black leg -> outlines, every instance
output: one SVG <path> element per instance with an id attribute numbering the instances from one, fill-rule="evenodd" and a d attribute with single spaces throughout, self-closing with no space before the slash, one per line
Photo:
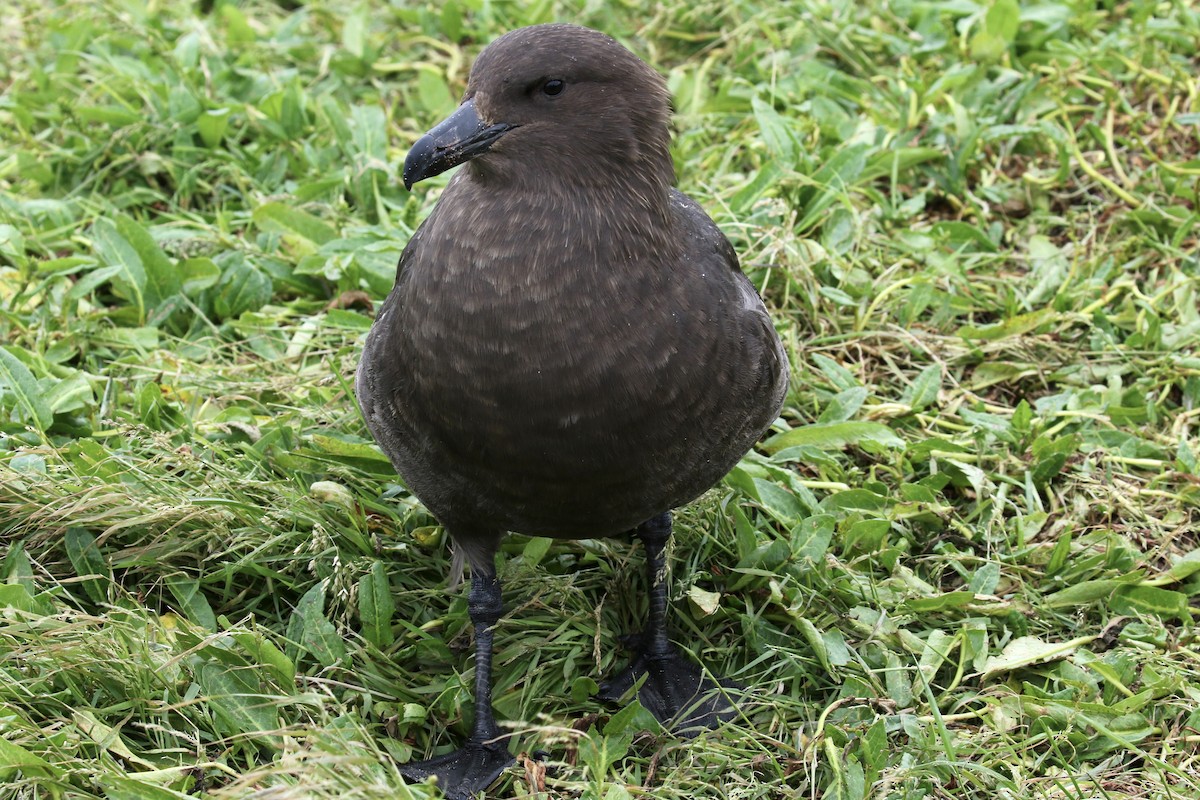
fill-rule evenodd
<path id="1" fill-rule="evenodd" d="M 475 665 L 475 720 L 472 735 L 462 749 L 429 760 L 404 764 L 400 768 L 406 778 L 419 781 L 436 775 L 438 785 L 448 800 L 473 800 L 476 794 L 488 788 L 515 759 L 508 751 L 494 717 L 491 701 L 491 686 L 493 629 L 500 617 L 502 609 L 501 586 L 494 572 L 473 568 L 468 610 L 475 629 L 476 656 Z"/>
<path id="2" fill-rule="evenodd" d="M 668 637 L 666 620 L 667 604 L 667 578 L 665 552 L 672 530 L 671 514 L 667 512 L 639 526 L 636 532 L 646 550 L 646 570 L 649 593 L 649 609 L 645 648 L 648 655 L 661 657 L 669 655 L 672 649 Z"/>
<path id="3" fill-rule="evenodd" d="M 600 699 L 613 702 L 619 701 L 640 681 L 645 678 L 637 693 L 639 702 L 666 726 L 685 735 L 694 735 L 704 728 L 712 728 L 736 715 L 736 709 L 725 690 L 739 688 L 731 681 L 714 682 L 705 676 L 703 669 L 686 658 L 678 648 L 670 643 L 666 621 L 667 599 L 665 548 L 671 534 L 671 517 L 669 511 L 644 523 L 634 530 L 646 549 L 649 592 L 649 616 L 647 628 L 642 633 L 625 638 L 636 654 L 629 666 L 601 684 Z"/>

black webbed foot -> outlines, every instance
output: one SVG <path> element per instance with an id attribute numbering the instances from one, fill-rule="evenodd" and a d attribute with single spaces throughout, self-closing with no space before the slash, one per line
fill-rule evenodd
<path id="1" fill-rule="evenodd" d="M 448 800 L 475 800 L 476 796 L 494 783 L 515 760 L 503 744 L 498 742 L 490 743 L 469 740 L 462 748 L 448 754 L 423 761 L 403 764 L 400 769 L 405 778 L 415 781 L 422 781 L 430 777 L 436 777 L 438 786 Z"/>
<path id="2" fill-rule="evenodd" d="M 641 680 L 637 693 L 640 703 L 668 729 L 685 736 L 694 736 L 704 729 L 713 728 L 735 716 L 738 711 L 727 691 L 742 688 L 732 681 L 715 682 L 704 675 L 703 669 L 684 656 L 681 650 L 669 641 L 666 620 L 667 604 L 664 549 L 671 533 L 671 515 L 664 513 L 638 526 L 635 532 L 647 551 L 646 569 L 649 586 L 649 622 L 644 632 L 624 637 L 622 641 L 636 653 L 628 667 L 601 684 L 599 699 L 613 702 L 621 700 Z"/>
<path id="3" fill-rule="evenodd" d="M 704 670 L 685 656 L 677 647 L 671 644 L 666 652 L 656 654 L 643 646 L 644 635 L 636 634 L 625 638 L 625 643 L 636 650 L 636 655 L 627 667 L 602 683 L 597 698 L 607 702 L 619 702 L 645 676 L 637 692 L 638 701 L 665 727 L 682 736 L 695 736 L 703 730 L 713 728 L 735 717 L 738 710 L 731 696 L 743 687 L 730 680 L 715 682 L 705 675 Z"/>
<path id="4" fill-rule="evenodd" d="M 491 700 L 491 683 L 493 630 L 502 612 L 501 587 L 493 569 L 486 563 L 472 563 L 472 581 L 468 604 L 470 616 L 475 626 L 475 717 L 472 735 L 462 748 L 448 754 L 423 761 L 400 764 L 400 771 L 408 780 L 421 781 L 436 776 L 438 786 L 448 800 L 475 800 L 477 794 L 492 785 L 515 759 L 506 749 L 500 728 L 495 723 Z"/>

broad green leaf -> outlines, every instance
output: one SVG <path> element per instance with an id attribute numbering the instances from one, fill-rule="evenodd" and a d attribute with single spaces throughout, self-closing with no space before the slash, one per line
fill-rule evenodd
<path id="1" fill-rule="evenodd" d="M 11 609 L 37 615 L 46 615 L 53 612 L 53 607 L 40 598 L 33 595 L 30 588 L 20 583 L 0 583 L 0 609 Z"/>
<path id="2" fill-rule="evenodd" d="M 926 684 L 931 681 L 954 648 L 955 637 L 938 628 L 934 628 L 930 631 L 921 654 L 918 665 L 918 669 Z M 914 693 L 920 692 L 922 684 L 914 682 Z"/>
<path id="3" fill-rule="evenodd" d="M 1190 551 L 1181 557 L 1173 561 L 1170 567 L 1162 578 L 1172 581 L 1179 581 L 1189 577 L 1200 570 L 1200 549 L 1195 549 Z"/>
<path id="4" fill-rule="evenodd" d="M 553 543 L 552 539 L 548 537 L 531 537 L 523 549 L 522 556 L 525 563 L 530 566 L 535 566 L 540 563 L 548 552 Z"/>
<path id="5" fill-rule="evenodd" d="M 980 467 L 952 458 L 944 458 L 944 464 L 954 467 L 970 485 L 977 496 L 985 496 L 990 493 L 985 491 L 985 487 L 990 483 L 986 473 Z"/>
<path id="6" fill-rule="evenodd" d="M 337 234 L 335 230 L 317 217 L 279 202 L 270 202 L 256 208 L 252 216 L 255 224 L 265 230 L 276 232 L 295 237 L 310 242 L 311 250 L 336 238 Z"/>
<path id="7" fill-rule="evenodd" d="M 196 679 L 225 734 L 230 735 L 251 735 L 259 737 L 274 733 L 279 727 L 278 713 L 273 700 L 264 695 L 262 685 L 252 667 L 229 665 L 214 661 L 207 661 L 199 664 L 196 670 Z"/>
<path id="8" fill-rule="evenodd" d="M 221 269 L 208 257 L 197 257 L 184 260 L 179 266 L 181 274 L 181 289 L 187 296 L 194 296 L 204 289 L 208 288 L 216 284 L 221 275 Z"/>
<path id="9" fill-rule="evenodd" d="M 702 616 L 707 616 L 716 612 L 720 608 L 721 593 L 706 590 L 697 585 L 693 584 L 688 591 L 688 597 L 694 608 L 698 610 Z"/>
<path id="10" fill-rule="evenodd" d="M 196 123 L 201 139 L 207 147 L 212 148 L 219 147 L 227 129 L 230 116 L 230 108 L 220 108 L 206 111 L 197 119 Z"/>
<path id="11" fill-rule="evenodd" d="M 422 107 L 428 111 L 431 117 L 439 119 L 452 113 L 456 106 L 454 96 L 441 72 L 430 66 L 426 65 L 418 68 L 417 81 L 417 95 Z"/>
<path id="12" fill-rule="evenodd" d="M 229 633 L 255 663 L 263 665 L 273 672 L 277 683 L 284 688 L 291 688 L 295 682 L 296 669 L 294 663 L 265 636 L 255 633 L 234 630 Z M 229 628 L 228 623 L 222 616 L 221 621 L 224 627 Z"/>
<path id="13" fill-rule="evenodd" d="M 909 671 L 901 664 L 898 654 L 889 648 L 885 655 L 885 662 L 884 681 L 888 696 L 901 707 L 909 707 L 913 701 L 912 685 L 914 681 L 909 676 Z"/>
<path id="14" fill-rule="evenodd" d="M 759 546 L 739 562 L 733 571 L 743 575 L 732 583 L 731 589 L 735 590 L 750 583 L 755 583 L 754 578 L 776 577 L 775 571 L 786 562 L 791 554 L 788 542 L 781 540 L 775 540 Z"/>
<path id="15" fill-rule="evenodd" d="M 1042 602 L 1051 607 L 1061 607 L 1085 605 L 1111 596 L 1114 591 L 1126 583 L 1119 580 L 1093 580 L 1076 584 L 1045 596 Z"/>
<path id="16" fill-rule="evenodd" d="M 95 396 L 92 384 L 83 372 L 76 372 L 68 377 L 56 382 L 46 394 L 46 400 L 55 414 L 75 412 L 92 407 L 95 401 Z"/>
<path id="17" fill-rule="evenodd" d="M 303 651 L 312 655 L 325 667 L 336 665 L 346 654 L 345 644 L 330 621 L 323 614 L 325 585 L 319 582 L 302 596 L 295 609 L 287 629 L 287 637 L 290 643 L 289 650 Z"/>
<path id="18" fill-rule="evenodd" d="M 844 145 L 811 176 L 812 181 L 818 189 L 804 202 L 803 209 L 804 213 L 800 220 L 794 224 L 797 231 L 806 231 L 817 223 L 820 217 L 835 200 L 846 193 L 848 188 L 858 183 L 866 163 L 866 144 Z M 829 290 L 834 287 L 822 287 Z"/>
<path id="19" fill-rule="evenodd" d="M 578 739 L 577 744 L 578 760 L 584 764 L 592 780 L 599 782 L 606 778 L 612 765 L 624 758 L 628 752 L 634 733 L 628 730 L 612 735 L 601 735 L 593 726 L 586 735 Z"/>
<path id="20" fill-rule="evenodd" d="M 840 391 L 845 391 L 862 385 L 854 375 L 854 374 L 832 359 L 820 353 L 814 353 L 811 359 L 831 383 Z"/>
<path id="21" fill-rule="evenodd" d="M 822 632 L 821 636 L 831 665 L 836 666 L 844 666 L 852 662 L 852 658 L 850 649 L 841 630 L 834 628 Z"/>
<path id="22" fill-rule="evenodd" d="M 356 508 L 357 502 L 353 492 L 345 486 L 335 481 L 316 481 L 309 485 L 309 495 L 320 502 L 333 504 L 352 511 Z"/>
<path id="23" fill-rule="evenodd" d="M 1053 439 L 1042 436 L 1035 440 L 1031 447 L 1032 454 L 1035 462 L 1031 474 L 1034 484 L 1038 486 L 1043 486 L 1052 478 L 1059 474 L 1066 464 L 1070 456 L 1078 452 L 1081 439 L 1077 433 Z"/>
<path id="24" fill-rule="evenodd" d="M 1165 619 L 1180 619 L 1189 617 L 1188 598 L 1184 593 L 1146 585 L 1125 585 L 1115 591 L 1108 605 L 1116 614 L 1150 615 Z"/>
<path id="25" fill-rule="evenodd" d="M 221 4 L 216 7 L 225 25 L 225 34 L 227 42 L 234 50 L 240 49 L 239 45 L 251 43 L 257 38 L 253 28 L 249 23 L 242 11 L 232 4 Z"/>
<path id="26" fill-rule="evenodd" d="M 104 800 L 193 800 L 195 793 L 191 791 L 179 791 L 174 788 L 160 784 L 170 782 L 174 784 L 182 783 L 177 771 L 153 770 L 154 762 L 144 762 L 150 767 L 144 771 L 127 774 L 100 773 L 96 779 L 103 790 Z M 186 777 L 183 782 L 183 786 L 191 786 Z"/>
<path id="27" fill-rule="evenodd" d="M 382 172 L 386 163 L 388 138 L 387 118 L 382 108 L 375 105 L 353 107 L 351 111 L 352 131 L 352 140 L 356 154 L 365 160 L 364 167 Z"/>
<path id="28" fill-rule="evenodd" d="M 14 226 L 6 224 L 0 224 L 0 255 L 16 264 L 24 264 L 27 260 L 25 254 L 25 242 L 23 234 Z"/>
<path id="29" fill-rule="evenodd" d="M 360 9 L 344 17 L 341 40 L 343 49 L 358 59 L 364 59 L 366 55 L 366 39 L 367 17 L 365 9 Z"/>
<path id="30" fill-rule="evenodd" d="M 850 489 L 836 492 L 825 497 L 819 504 L 822 510 L 830 513 L 854 510 L 876 512 L 893 505 L 889 498 L 866 489 Z"/>
<path id="31" fill-rule="evenodd" d="M 168 91 L 168 111 L 172 121 L 184 125 L 190 125 L 199 117 L 203 109 L 198 99 L 192 91 L 184 85 L 176 84 L 170 87 Z"/>
<path id="32" fill-rule="evenodd" d="M 922 614 L 951 609 L 960 608 L 975 601 L 975 593 L 971 591 L 953 591 L 929 597 L 912 598 L 904 602 L 904 607 L 909 613 Z"/>
<path id="33" fill-rule="evenodd" d="M 851 524 L 841 536 L 843 552 L 859 551 L 864 552 L 873 552 L 883 546 L 892 523 L 885 519 L 864 519 Z"/>
<path id="34" fill-rule="evenodd" d="M 26 551 L 24 542 L 19 541 L 11 543 L 8 547 L 8 551 L 0 565 L 0 575 L 5 583 L 23 586 L 31 592 L 36 591 L 32 561 Z"/>
<path id="35" fill-rule="evenodd" d="M 901 397 L 901 402 L 909 406 L 914 411 L 919 411 L 936 401 L 941 388 L 942 368 L 940 364 L 931 364 L 923 370 L 905 390 Z"/>
<path id="36" fill-rule="evenodd" d="M 660 732 L 663 728 L 649 711 L 644 708 L 635 697 L 622 709 L 613 715 L 603 727 L 604 736 L 611 736 L 629 733 L 635 734 L 644 731 Z"/>
<path id="37" fill-rule="evenodd" d="M 97 105 L 82 105 L 74 108 L 73 113 L 83 120 L 117 127 L 121 127 L 144 121 L 142 116 L 137 112 L 122 106 L 112 105 L 103 106 Z"/>
<path id="38" fill-rule="evenodd" d="M 372 461 L 390 462 L 374 443 L 348 441 L 337 437 L 321 434 L 312 434 L 309 438 L 310 442 L 321 451 L 330 455 Z"/>
<path id="39" fill-rule="evenodd" d="M 89 709 L 72 709 L 71 717 L 77 729 L 96 744 L 118 757 L 148 769 L 153 769 L 156 765 L 136 755 L 125 742 L 121 734 L 120 728 L 115 728 L 103 722 Z"/>
<path id="40" fill-rule="evenodd" d="M 43 758 L 4 738 L 0 738 L 0 780 L 10 779 L 18 770 L 29 775 L 41 775 L 45 776 L 54 774 L 55 770 L 51 763 Z"/>
<path id="41" fill-rule="evenodd" d="M 381 561 L 372 562 L 371 571 L 359 580 L 359 616 L 363 626 L 363 636 L 378 648 L 385 649 L 391 645 L 394 639 L 391 624 L 395 603 L 387 573 Z"/>
<path id="42" fill-rule="evenodd" d="M 1053 576 L 1060 572 L 1066 564 L 1071 553 L 1072 537 L 1071 531 L 1068 529 L 1062 532 L 1055 544 L 1045 569 L 1047 575 Z"/>
<path id="43" fill-rule="evenodd" d="M 1000 563 L 996 561 L 987 561 L 979 567 L 969 581 L 969 588 L 974 594 L 990 595 L 994 594 L 999 582 L 1001 571 Z"/>
<path id="44" fill-rule="evenodd" d="M 935 224 L 931 229 L 931 233 L 943 240 L 950 246 L 959 249 L 968 248 L 975 251 L 996 252 L 997 248 L 995 244 L 980 228 L 975 225 L 959 221 L 943 221 Z"/>
<path id="45" fill-rule="evenodd" d="M 91 294 L 96 288 L 112 280 L 119 279 L 124 269 L 122 265 L 96 267 L 87 271 L 70 289 L 67 293 L 66 298 L 71 301 L 76 301 Z"/>
<path id="46" fill-rule="evenodd" d="M 284 90 L 280 107 L 279 122 L 286 136 L 293 140 L 299 139 L 304 133 L 307 125 L 307 115 L 306 111 L 308 96 L 294 81 Z"/>
<path id="47" fill-rule="evenodd" d="M 859 178 L 860 182 L 871 181 L 883 177 L 889 177 L 894 174 L 902 177 L 913 167 L 920 164 L 947 158 L 947 153 L 943 149 L 928 147 L 902 147 L 884 149 L 870 154 Z"/>
<path id="48" fill-rule="evenodd" d="M 784 167 L 777 161 L 773 159 L 768 159 L 749 181 L 730 199 L 730 207 L 738 214 L 748 214 L 753 205 L 772 187 L 778 183 L 784 172 Z"/>
<path id="49" fill-rule="evenodd" d="M 1030 431 L 1033 418 L 1032 409 L 1028 402 L 1022 399 L 1015 408 L 1011 420 L 1011 425 L 1013 429 L 1019 433 L 1024 434 Z"/>
<path id="50" fill-rule="evenodd" d="M 108 602 L 108 586 L 111 582 L 111 574 L 107 563 L 100 552 L 93 535 L 82 527 L 70 527 L 65 533 L 64 542 L 68 557 L 77 574 L 81 579 L 81 584 L 88 595 L 97 605 Z"/>
<path id="51" fill-rule="evenodd" d="M 785 168 L 796 169 L 800 147 L 794 132 L 795 124 L 781 115 L 771 104 L 755 96 L 752 101 L 752 107 L 755 119 L 758 123 L 762 139 L 773 159 L 778 160 Z"/>
<path id="52" fill-rule="evenodd" d="M 107 327 L 91 334 L 91 341 L 100 344 L 106 344 L 113 348 L 125 350 L 138 350 L 141 354 L 158 348 L 158 327 L 141 326 L 139 327 Z"/>
<path id="53" fill-rule="evenodd" d="M 826 641 L 821 632 L 807 617 L 799 616 L 793 616 L 793 622 L 811 648 L 824 669 L 828 674 L 834 674 L 833 666 Z"/>
<path id="54" fill-rule="evenodd" d="M 887 738 L 887 717 L 880 715 L 867 731 L 857 749 L 868 771 L 867 780 L 871 781 L 872 776 L 885 766 L 889 753 Z"/>
<path id="55" fill-rule="evenodd" d="M 985 30 L 1010 45 L 1015 39 L 1020 25 L 1020 8 L 1017 0 L 994 0 L 985 17 Z"/>
<path id="56" fill-rule="evenodd" d="M 582 703 L 599 692 L 599 685 L 593 678 L 586 676 L 579 676 L 572 681 L 570 692 L 571 699 L 578 703 Z"/>
<path id="57" fill-rule="evenodd" d="M 1020 21 L 1020 10 L 1017 0 L 994 0 L 985 17 L 982 29 L 975 33 L 970 40 L 970 52 L 972 57 L 981 61 L 994 61 L 1001 58 L 1015 39 Z"/>
<path id="58" fill-rule="evenodd" d="M 241 259 L 236 259 L 229 262 L 224 268 L 220 279 L 212 289 L 214 313 L 221 319 L 230 319 L 251 311 L 256 311 L 270 301 L 273 289 L 271 279 L 258 270 Z"/>
<path id="59" fill-rule="evenodd" d="M 803 509 L 796 497 L 785 489 L 770 481 L 754 477 L 753 481 L 756 488 L 756 495 L 763 508 L 777 520 L 787 525 L 792 525 L 803 516 Z"/>
<path id="60" fill-rule="evenodd" d="M 1038 365 L 1026 363 L 1013 363 L 1002 361 L 985 361 L 974 368 L 970 375 L 969 386 L 974 390 L 978 391 L 997 384 L 1012 383 L 1039 372 Z"/>
<path id="61" fill-rule="evenodd" d="M 1024 636 L 1011 641 L 1000 654 L 988 658 L 984 667 L 984 678 L 999 672 L 1011 671 L 1043 662 L 1065 657 L 1077 648 L 1094 640 L 1097 636 L 1083 636 L 1063 642 L 1045 641 L 1035 636 Z"/>
<path id="62" fill-rule="evenodd" d="M 195 578 L 177 573 L 166 578 L 166 583 L 179 608 L 189 620 L 207 630 L 214 633 L 217 629 L 217 620 L 207 600 L 201 590 L 199 582 Z"/>
<path id="63" fill-rule="evenodd" d="M 150 313 L 159 309 L 179 295 L 181 287 L 179 271 L 142 225 L 126 215 L 117 214 L 114 222 L 103 218 L 97 220 L 92 229 L 96 251 L 102 262 L 120 268 L 112 277 L 114 284 L 138 309 L 140 319 L 144 321 Z"/>
<path id="64" fill-rule="evenodd" d="M 801 521 L 792 531 L 790 545 L 793 557 L 807 561 L 812 564 L 821 564 L 826 554 L 834 533 L 835 517 L 829 514 L 812 514 Z"/>
<path id="65" fill-rule="evenodd" d="M 817 424 L 826 424 L 846 421 L 855 416 L 863 405 L 868 395 L 866 387 L 853 387 L 839 393 L 832 398 L 818 419 Z"/>
<path id="66" fill-rule="evenodd" d="M 807 445 L 827 449 L 838 449 L 854 445 L 861 445 L 867 443 L 890 449 L 904 449 L 904 441 L 886 425 L 873 422 L 850 421 L 830 424 L 812 424 L 793 429 L 775 436 L 765 442 L 762 449 L 771 454 L 788 447 Z"/>
<path id="67" fill-rule="evenodd" d="M 1057 316 L 1057 312 L 1050 307 L 1032 312 L 1015 316 L 1001 322 L 982 326 L 966 325 L 962 326 L 957 330 L 956 335 L 965 339 L 972 339 L 988 341 L 994 341 L 1024 334 L 1032 331 L 1053 319 Z"/>
<path id="68" fill-rule="evenodd" d="M 53 413 L 50 405 L 42 393 L 37 381 L 26 365 L 22 362 L 5 347 L 0 347 L 0 396 L 6 394 L 12 397 L 19 411 L 18 418 L 31 422 L 38 430 L 43 432 L 53 424 Z"/>

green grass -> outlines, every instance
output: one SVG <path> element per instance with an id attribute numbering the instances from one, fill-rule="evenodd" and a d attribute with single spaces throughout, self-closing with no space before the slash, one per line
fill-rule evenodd
<path id="1" fill-rule="evenodd" d="M 624 541 L 506 540 L 501 569 L 509 612 L 497 630 L 497 705 L 520 753 L 547 752 L 544 798 L 1192 798 L 1200 796 L 1200 648 L 1193 622 L 1200 590 L 1200 214 L 1200 10 L 1188 2 L 748 2 L 332 3 L 221 2 L 208 14 L 192 3 L 7 1 L 0 17 L 0 798 L 426 798 L 436 791 L 404 787 L 395 764 L 457 743 L 471 722 L 470 626 L 462 593 L 444 591 L 448 560 L 440 529 L 401 487 L 364 429 L 349 388 L 371 305 L 387 293 L 400 248 L 436 200 L 443 178 L 406 193 L 398 177 L 406 147 L 454 105 L 474 53 L 505 29 L 554 18 L 581 22 L 616 34 L 668 76 L 677 108 L 674 153 L 681 182 L 727 230 L 792 352 L 793 390 L 776 429 L 724 483 L 679 514 L 671 586 L 678 637 L 712 668 L 752 687 L 741 721 L 693 742 L 643 730 L 645 714 L 602 707 L 589 694 L 621 659 L 616 638 L 642 620 L 641 553 Z M 495 796 L 534 796 L 539 767 L 522 760 Z"/>

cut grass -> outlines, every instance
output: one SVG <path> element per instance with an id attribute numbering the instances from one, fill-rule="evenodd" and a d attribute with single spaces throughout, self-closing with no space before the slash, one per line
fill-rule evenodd
<path id="1" fill-rule="evenodd" d="M 522 757 L 496 796 L 710 798 L 1191 798 L 1200 795 L 1200 651 L 1192 621 L 1200 586 L 1200 391 L 1197 200 L 1200 172 L 1200 13 L 1188 3 L 866 3 L 444 4 L 438 11 L 398 4 L 220 2 L 207 14 L 188 4 L 14 2 L 0 13 L 0 608 L 0 798 L 432 798 L 434 789 L 404 786 L 395 764 L 460 742 L 471 720 L 470 624 L 463 595 L 444 591 L 448 562 L 440 529 L 400 485 L 362 426 L 349 387 L 370 305 L 389 290 L 398 253 L 442 185 L 405 193 L 397 176 L 407 145 L 455 104 L 474 53 L 505 29 L 549 19 L 575 20 L 616 34 L 668 76 L 677 109 L 674 152 L 682 187 L 702 201 L 734 241 L 791 349 L 794 388 L 776 429 L 723 484 L 679 513 L 671 582 L 677 638 L 710 667 L 751 687 L 741 720 L 693 742 L 659 734 L 636 707 L 609 710 L 590 698 L 597 679 L 621 663 L 616 639 L 644 618 L 641 554 L 622 541 L 505 540 L 501 570 L 509 610 L 496 635 L 496 705 Z"/>

